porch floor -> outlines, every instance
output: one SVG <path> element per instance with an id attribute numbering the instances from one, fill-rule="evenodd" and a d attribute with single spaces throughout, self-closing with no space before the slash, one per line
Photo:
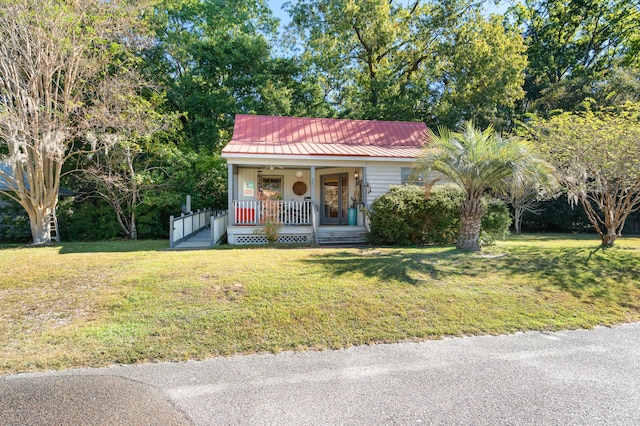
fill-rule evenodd
<path id="1" fill-rule="evenodd" d="M 211 230 L 208 228 L 204 228 L 199 232 L 192 236 L 186 240 L 181 242 L 174 247 L 174 249 L 186 249 L 211 248 Z"/>

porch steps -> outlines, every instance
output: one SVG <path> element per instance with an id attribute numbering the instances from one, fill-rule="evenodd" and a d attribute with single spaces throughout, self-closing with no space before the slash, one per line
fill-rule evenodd
<path id="1" fill-rule="evenodd" d="M 318 240 L 318 244 L 322 244 L 326 245 L 333 244 L 362 244 L 367 242 L 367 235 L 368 231 L 365 227 L 353 226 L 342 226 L 328 227 L 320 226 L 317 232 Z"/>

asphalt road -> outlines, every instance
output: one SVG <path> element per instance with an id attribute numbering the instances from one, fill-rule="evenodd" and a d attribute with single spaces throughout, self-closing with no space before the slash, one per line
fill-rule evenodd
<path id="1" fill-rule="evenodd" d="M 4 376 L 0 378 L 0 425 L 90 424 L 131 425 L 139 424 L 254 425 L 418 425 L 422 424 L 509 425 L 531 424 L 550 425 L 640 425 L 640 322 L 616 327 L 551 333 L 521 333 L 513 335 L 458 338 L 436 341 L 355 347 L 347 350 L 242 356 L 210 359 L 202 362 L 162 363 Z"/>

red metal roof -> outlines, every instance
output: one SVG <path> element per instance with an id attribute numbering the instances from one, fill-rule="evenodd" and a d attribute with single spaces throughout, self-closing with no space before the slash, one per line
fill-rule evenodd
<path id="1" fill-rule="evenodd" d="M 333 156 L 384 157 L 415 158 L 419 156 L 424 143 L 427 129 L 425 123 L 309 118 L 262 116 L 238 114 L 235 119 L 233 138 L 223 150 L 223 154 Z"/>

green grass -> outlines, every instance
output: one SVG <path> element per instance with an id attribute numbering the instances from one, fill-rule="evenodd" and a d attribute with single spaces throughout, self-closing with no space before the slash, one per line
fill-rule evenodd
<path id="1" fill-rule="evenodd" d="M 0 373 L 161 360 L 203 359 L 210 356 L 269 351 L 339 348 L 370 343 L 431 339 L 453 336 L 512 333 L 517 331 L 585 328 L 640 320 L 640 238 L 622 238 L 612 249 L 598 250 L 599 240 L 591 236 L 539 235 L 514 237 L 486 248 L 480 254 L 465 254 L 448 247 L 422 248 L 226 248 L 198 251 L 164 251 L 166 241 L 76 243 L 40 248 L 3 246 L 0 255 Z"/>

